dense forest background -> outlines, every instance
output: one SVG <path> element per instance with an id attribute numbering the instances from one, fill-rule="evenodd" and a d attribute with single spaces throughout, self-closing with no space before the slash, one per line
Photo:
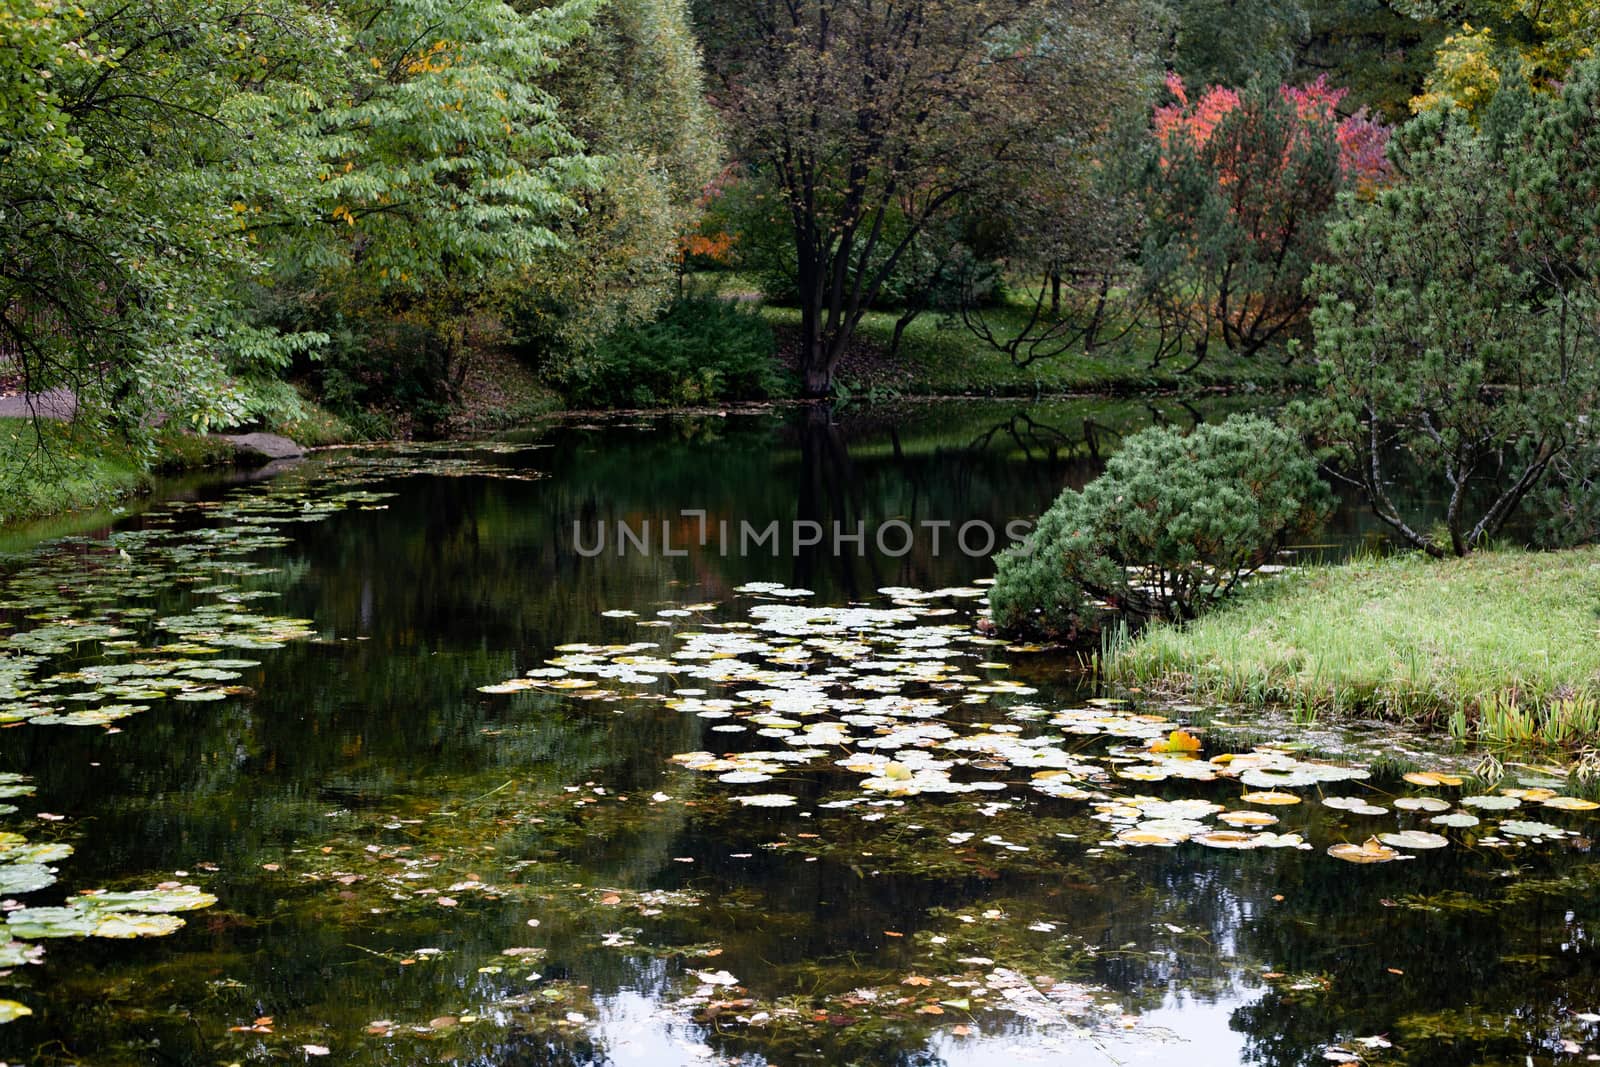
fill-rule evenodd
<path id="1" fill-rule="evenodd" d="M 1404 380 L 1424 351 L 1386 352 L 1365 331 L 1396 309 L 1369 305 L 1374 278 L 1403 279 L 1412 316 L 1381 331 L 1474 330 L 1473 354 L 1545 352 L 1558 363 L 1593 341 L 1596 294 L 1593 41 L 1600 38 L 1600 7 L 1591 0 L 771 0 L 517 0 L 248 0 L 204 5 L 188 0 L 2 0 L 0 21 L 0 376 L 27 393 L 70 388 L 82 422 L 133 440 L 154 424 L 312 430 L 322 415 L 345 437 L 441 432 L 487 377 L 492 404 L 513 413 L 530 398 L 503 383 L 524 378 L 556 403 L 612 407 L 838 392 L 862 358 L 918 357 L 919 324 L 934 319 L 966 347 L 1020 367 L 1092 359 L 1183 375 L 1227 358 L 1234 377 L 1313 382 L 1313 365 L 1350 378 Z M 1455 262 L 1419 264 L 1409 240 L 1449 221 L 1427 216 L 1431 193 L 1468 182 L 1471 241 Z M 1574 370 L 1538 360 L 1530 378 L 1583 389 Z M 1417 286 L 1452 283 L 1473 294 L 1446 308 Z M 1481 256 L 1514 259 L 1505 278 L 1487 278 Z M 1549 414 L 1532 403 L 1519 426 Z"/>

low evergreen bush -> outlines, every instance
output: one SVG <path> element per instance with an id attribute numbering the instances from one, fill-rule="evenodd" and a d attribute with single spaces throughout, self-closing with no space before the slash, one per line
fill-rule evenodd
<path id="1" fill-rule="evenodd" d="M 1108 462 L 1105 472 L 1082 491 L 1066 490 L 1042 516 L 1027 543 L 998 555 L 996 580 L 990 594 L 992 618 L 1001 631 L 1068 640 L 1096 627 L 1107 612 L 1135 619 L 1190 619 L 1236 589 L 1244 578 L 1274 559 L 1291 538 L 1314 529 L 1331 510 L 1332 494 L 1318 476 L 1316 462 L 1297 435 L 1260 416 L 1237 416 L 1184 433 L 1155 427 L 1132 436 Z"/>

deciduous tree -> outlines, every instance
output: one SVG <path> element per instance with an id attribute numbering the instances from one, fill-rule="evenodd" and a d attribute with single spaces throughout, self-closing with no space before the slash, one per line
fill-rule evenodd
<path id="1" fill-rule="evenodd" d="M 1164 339 L 1156 359 L 1186 353 L 1192 367 L 1203 361 L 1216 340 L 1235 353 L 1251 355 L 1299 329 L 1310 302 L 1303 285 L 1324 250 L 1323 227 L 1341 187 L 1369 193 L 1386 177 L 1387 128 L 1363 112 L 1342 119 L 1335 110 L 1343 94 L 1320 79 L 1309 86 L 1236 90 L 1212 86 L 1192 98 L 1175 74 L 1167 82 L 1173 101 L 1154 111 L 1152 153 L 1142 181 L 1146 227 L 1141 259 L 1141 294 Z"/>
<path id="2" fill-rule="evenodd" d="M 1104 123 L 1108 108 L 1107 71 L 1125 62 L 1136 36 L 1138 9 L 1130 0 L 1083 0 L 1067 3 L 1019 0 L 732 0 L 709 6 L 705 18 L 719 97 L 747 162 L 780 191 L 795 250 L 795 273 L 801 308 L 801 368 L 807 395 L 824 395 L 855 328 L 902 262 L 969 197 L 1000 173 L 1037 168 L 1087 140 Z"/>

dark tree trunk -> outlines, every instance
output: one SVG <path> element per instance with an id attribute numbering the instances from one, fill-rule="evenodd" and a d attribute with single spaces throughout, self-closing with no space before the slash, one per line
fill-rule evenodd
<path id="1" fill-rule="evenodd" d="M 825 398 L 830 395 L 832 386 L 832 373 L 822 347 L 819 343 L 806 346 L 802 356 L 801 372 L 802 376 L 802 394 L 808 398 Z"/>

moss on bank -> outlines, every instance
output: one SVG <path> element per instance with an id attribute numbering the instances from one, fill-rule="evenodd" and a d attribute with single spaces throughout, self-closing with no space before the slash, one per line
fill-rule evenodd
<path id="1" fill-rule="evenodd" d="M 9 524 L 68 511 L 102 507 L 149 489 L 154 474 L 231 463 L 233 452 L 229 445 L 171 429 L 154 432 L 148 453 L 125 441 L 102 436 L 70 422 L 5 418 L 0 419 L 0 524 Z"/>
<path id="2" fill-rule="evenodd" d="M 1301 569 L 1261 583 L 1238 601 L 1186 626 L 1153 626 L 1110 654 L 1103 665 L 1109 679 L 1127 686 L 1153 688 L 1204 700 L 1289 706 L 1308 716 L 1325 712 L 1370 714 L 1445 724 L 1458 736 L 1495 741 L 1587 744 L 1600 737 L 1600 548 L 1551 553 L 1494 551 L 1459 560 L 1433 561 L 1417 554 Z"/>

